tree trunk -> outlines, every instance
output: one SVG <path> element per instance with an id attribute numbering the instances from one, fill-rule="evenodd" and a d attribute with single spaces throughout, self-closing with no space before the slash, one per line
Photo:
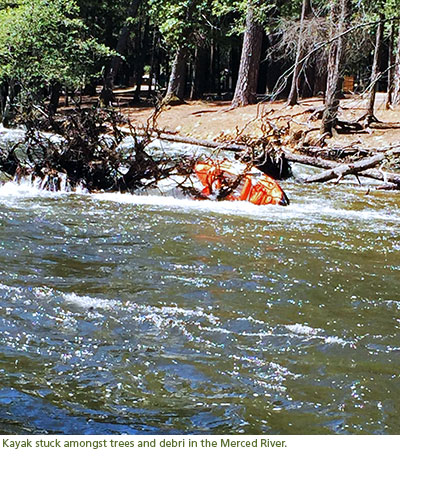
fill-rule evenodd
<path id="1" fill-rule="evenodd" d="M 147 46 L 148 42 L 149 26 L 149 19 L 147 16 L 145 23 L 143 36 L 141 41 L 141 29 L 139 34 L 138 45 L 137 65 L 136 70 L 136 85 L 134 94 L 133 99 L 133 103 L 139 103 L 141 99 L 141 88 L 144 72 L 145 63 Z"/>
<path id="2" fill-rule="evenodd" d="M 398 43 L 398 48 L 396 56 L 395 64 L 394 79 L 394 86 L 392 98 L 392 105 L 395 106 L 400 103 L 400 37 Z"/>
<path id="3" fill-rule="evenodd" d="M 215 42 L 213 29 L 211 29 L 210 49 L 209 68 L 209 89 L 210 93 L 215 91 L 215 80 L 216 76 L 215 69 Z"/>
<path id="4" fill-rule="evenodd" d="M 51 87 L 51 94 L 48 107 L 49 114 L 50 116 L 54 116 L 58 108 L 61 92 L 61 86 L 58 82 L 54 82 Z"/>
<path id="5" fill-rule="evenodd" d="M 0 122 L 5 127 L 9 127 L 11 120 L 13 116 L 12 113 L 12 109 L 13 101 L 15 97 L 15 84 L 12 79 L 7 85 L 4 98 L 1 115 Z"/>
<path id="6" fill-rule="evenodd" d="M 298 101 L 298 83 L 300 75 L 302 68 L 302 59 L 304 54 L 302 46 L 303 42 L 304 22 L 308 15 L 310 11 L 310 0 L 302 0 L 302 6 L 300 22 L 300 28 L 295 62 L 292 81 L 291 88 L 288 99 L 288 105 L 291 106 L 296 105 Z"/>
<path id="7" fill-rule="evenodd" d="M 215 59 L 215 64 L 216 80 L 215 84 L 216 88 L 216 91 L 218 98 L 221 98 L 221 77 L 222 75 L 220 65 L 221 65 L 220 60 L 221 51 L 221 47 L 219 43 L 218 42 L 216 46 Z"/>
<path id="8" fill-rule="evenodd" d="M 373 156 L 356 162 L 350 163 L 342 164 L 332 169 L 322 173 L 308 177 L 303 181 L 306 183 L 324 182 L 336 179 L 338 183 L 344 176 L 351 174 L 355 175 L 366 170 L 374 167 L 381 163 L 385 158 L 385 154 L 377 154 Z"/>
<path id="9" fill-rule="evenodd" d="M 105 75 L 104 86 L 100 96 L 104 103 L 108 105 L 114 100 L 113 91 L 114 82 L 122 62 L 122 57 L 125 53 L 130 31 L 130 26 L 126 19 L 131 18 L 135 18 L 142 0 L 132 0 L 127 10 L 125 23 L 122 27 L 117 42 L 116 49 L 117 55 L 113 57 Z"/>
<path id="10" fill-rule="evenodd" d="M 258 75 L 261 53 L 263 33 L 263 29 L 261 25 L 255 17 L 253 4 L 249 4 L 246 19 L 246 29 L 244 35 L 242 51 L 238 78 L 232 103 L 232 107 L 244 106 L 256 102 L 256 95 Z"/>
<path id="11" fill-rule="evenodd" d="M 394 55 L 395 27 L 395 24 L 393 21 L 391 25 L 391 30 L 389 39 L 388 54 L 388 85 L 387 90 L 386 109 L 391 109 L 393 91 L 394 85 L 394 60 L 395 62 Z"/>
<path id="12" fill-rule="evenodd" d="M 265 61 L 260 62 L 256 93 L 264 94 L 268 93 L 267 92 L 267 82 L 268 76 L 269 64 L 266 60 L 268 54 L 269 42 L 268 36 L 263 32 L 262 38 L 261 57 Z"/>
<path id="13" fill-rule="evenodd" d="M 180 46 L 177 50 L 173 61 L 171 73 L 169 79 L 168 87 L 164 102 L 168 103 L 172 101 L 177 101 L 183 102 L 185 93 L 186 81 L 186 73 L 187 55 L 188 55 L 186 47 Z"/>
<path id="14" fill-rule="evenodd" d="M 2 120 L 4 111 L 5 110 L 7 97 L 8 96 L 9 86 L 8 84 L 5 80 L 4 82 L 0 83 L 0 120 Z"/>
<path id="15" fill-rule="evenodd" d="M 160 66 L 159 39 L 159 33 L 155 27 L 152 38 L 152 47 L 150 65 L 150 70 L 148 91 L 151 92 L 153 83 L 155 84 L 155 91 L 160 81 Z"/>
<path id="16" fill-rule="evenodd" d="M 345 55 L 346 41 L 346 36 L 340 36 L 331 43 L 329 49 L 327 71 L 328 70 L 324 109 L 321 130 L 321 134 L 332 134 L 332 130 L 337 123 L 337 116 L 339 105 L 339 100 L 342 89 L 342 72 Z M 350 0 L 333 0 L 331 15 L 331 37 L 336 37 L 342 34 L 346 29 L 348 25 L 350 9 Z"/>
<path id="17" fill-rule="evenodd" d="M 270 56 L 267 60 L 268 64 L 267 72 L 266 87 L 266 93 L 271 94 L 273 93 L 277 82 L 281 74 L 284 70 L 284 61 L 278 59 L 274 56 Z M 268 41 L 268 49 L 272 49 L 273 45 L 275 45 L 276 38 L 275 34 L 271 33 L 267 35 Z"/>
<path id="18" fill-rule="evenodd" d="M 97 81 L 95 80 L 91 80 L 89 83 L 84 86 L 83 90 L 83 94 L 90 96 L 96 96 L 97 92 L 96 87 L 97 89 Z"/>
<path id="19" fill-rule="evenodd" d="M 371 78 L 367 111 L 364 117 L 366 118 L 368 122 L 373 122 L 377 121 L 374 115 L 375 102 L 377 89 L 378 79 L 379 73 L 380 53 L 384 27 L 384 15 L 380 13 L 376 34 L 376 41 L 374 53 L 373 58 Z"/>
<path id="20" fill-rule="evenodd" d="M 208 71 L 208 54 L 206 48 L 198 45 L 195 49 L 194 64 L 191 86 L 190 99 L 193 100 L 201 99 L 205 90 Z"/>
<path id="21" fill-rule="evenodd" d="M 231 51 L 230 60 L 231 82 L 231 90 L 234 91 L 236 86 L 239 73 L 239 66 L 241 54 L 240 49 L 240 45 L 236 45 L 232 44 Z"/>

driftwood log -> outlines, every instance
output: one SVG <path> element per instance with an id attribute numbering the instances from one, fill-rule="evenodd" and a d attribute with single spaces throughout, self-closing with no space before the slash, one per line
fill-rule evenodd
<path id="1" fill-rule="evenodd" d="M 360 174 L 360 176 L 363 176 L 381 181 L 382 181 L 386 184 L 391 183 L 399 187 L 400 185 L 400 175 L 396 173 L 388 172 L 384 171 L 381 169 L 368 169 Z"/>
<path id="2" fill-rule="evenodd" d="M 361 146 L 351 145 L 349 146 L 330 146 L 326 147 L 308 146 L 300 146 L 298 150 L 304 154 L 315 156 L 319 156 L 333 160 L 352 157 L 351 156 L 367 157 L 379 153 L 386 153 L 396 155 L 400 154 L 400 145 L 393 145 L 376 148 L 375 147 L 367 148 Z"/>
<path id="3" fill-rule="evenodd" d="M 364 161 L 377 157 L 380 157 L 378 161 L 373 165 L 375 166 L 379 165 L 385 158 L 385 154 L 380 153 L 361 161 L 356 162 L 359 163 L 363 162 L 363 169 L 358 169 L 357 173 L 359 176 L 382 181 L 386 184 L 390 183 L 400 187 L 400 175 L 395 173 L 387 172 L 380 169 L 375 169 L 368 163 L 364 163 Z M 320 157 L 309 156 L 296 154 L 283 149 L 284 157 L 290 162 L 306 165 L 329 170 L 330 171 L 337 169 L 347 171 L 348 164 L 325 159 Z M 342 177 L 348 174 L 354 174 L 351 169 L 348 173 L 344 173 Z M 325 175 L 325 173 L 321 173 L 319 176 Z M 350 163 L 355 166 L 356 163 Z M 336 176 L 332 176 L 331 180 Z M 317 175 L 315 175 L 314 180 Z"/>
<path id="4" fill-rule="evenodd" d="M 205 140 L 201 140 L 196 138 L 190 137 L 186 137 L 167 133 L 159 132 L 156 137 L 163 140 L 182 143 L 215 149 L 219 149 L 227 151 L 240 152 L 245 150 L 246 146 L 240 144 L 223 142 L 223 143 L 213 141 Z"/>
<path id="5" fill-rule="evenodd" d="M 376 186 L 375 189 L 380 190 L 399 190 L 400 186 L 399 184 L 391 183 L 384 183 L 384 184 Z"/>
<path id="6" fill-rule="evenodd" d="M 306 183 L 324 182 L 336 179 L 338 183 L 344 176 L 349 175 L 357 175 L 362 172 L 368 169 L 373 168 L 382 162 L 386 157 L 382 154 L 377 154 L 373 156 L 356 162 L 341 164 L 337 166 L 322 173 L 308 177 L 303 181 Z"/>

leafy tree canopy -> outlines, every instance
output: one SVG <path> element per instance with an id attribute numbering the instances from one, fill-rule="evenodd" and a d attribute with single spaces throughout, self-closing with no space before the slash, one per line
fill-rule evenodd
<path id="1" fill-rule="evenodd" d="M 174 48 L 181 46 L 193 47 L 198 41 L 211 27 L 212 15 L 211 17 L 212 0 L 168 0 L 160 2 L 157 0 L 149 0 L 149 4 L 151 17 L 155 25 L 157 26 L 165 41 L 168 45 Z"/>
<path id="2" fill-rule="evenodd" d="M 0 12 L 0 80 L 14 81 L 25 91 L 36 91 L 48 85 L 56 82 L 73 87 L 84 84 L 90 77 L 99 71 L 100 61 L 111 55 L 110 50 L 95 40 L 89 33 L 88 29 L 79 17 L 79 10 L 74 0 L 23 0 L 14 3 L 2 1 Z"/>

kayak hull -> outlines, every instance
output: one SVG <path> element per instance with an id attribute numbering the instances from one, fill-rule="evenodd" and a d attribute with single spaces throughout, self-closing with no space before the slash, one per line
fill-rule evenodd
<path id="1" fill-rule="evenodd" d="M 257 205 L 280 205 L 285 206 L 289 204 L 289 200 L 284 192 L 277 182 L 272 178 L 255 168 L 250 168 L 240 163 L 234 163 L 226 160 L 220 161 L 204 160 L 198 161 L 195 165 L 194 170 L 199 180 L 203 186 L 201 193 L 202 197 L 209 198 L 214 197 L 231 201 L 247 201 Z"/>

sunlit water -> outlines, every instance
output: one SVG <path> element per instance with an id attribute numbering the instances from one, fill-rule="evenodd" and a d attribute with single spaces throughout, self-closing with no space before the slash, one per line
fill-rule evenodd
<path id="1" fill-rule="evenodd" d="M 133 434 L 240 434 L 395 434 L 399 432 L 399 213 L 398 195 L 339 186 L 303 186 L 289 182 L 284 185 L 292 203 L 289 207 L 258 207 L 247 203 L 182 200 L 166 196 L 97 195 L 48 193 L 10 183 L 0 186 L 0 433 Z"/>

